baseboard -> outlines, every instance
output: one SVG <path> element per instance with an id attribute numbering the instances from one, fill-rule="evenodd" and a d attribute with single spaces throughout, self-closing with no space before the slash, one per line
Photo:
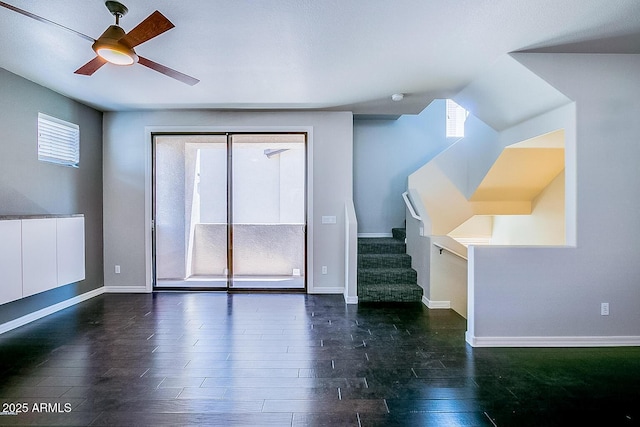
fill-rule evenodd
<path id="1" fill-rule="evenodd" d="M 429 300 L 426 296 L 422 295 L 422 301 L 428 308 L 433 309 L 449 309 L 451 308 L 450 301 L 433 301 Z"/>
<path id="2" fill-rule="evenodd" d="M 105 293 L 149 293 L 145 286 L 105 286 Z"/>
<path id="3" fill-rule="evenodd" d="M 346 305 L 347 304 L 358 304 L 358 297 L 356 296 L 347 296 L 345 293 L 344 297 Z"/>
<path id="4" fill-rule="evenodd" d="M 82 302 L 105 293 L 105 287 L 101 287 L 96 289 L 55 304 L 13 320 L 0 325 L 0 334 L 4 333 L 40 319 L 57 312 Z"/>
<path id="5" fill-rule="evenodd" d="M 471 336 L 468 331 L 465 335 L 466 342 L 473 347 L 612 347 L 635 346 L 640 346 L 640 336 L 560 336 L 538 337 L 479 337 Z"/>
<path id="6" fill-rule="evenodd" d="M 307 292 L 310 294 L 344 294 L 345 289 L 343 288 L 345 287 L 314 287 L 314 289 Z"/>
<path id="7" fill-rule="evenodd" d="M 357 236 L 359 238 L 376 238 L 393 237 L 393 233 L 358 233 Z"/>

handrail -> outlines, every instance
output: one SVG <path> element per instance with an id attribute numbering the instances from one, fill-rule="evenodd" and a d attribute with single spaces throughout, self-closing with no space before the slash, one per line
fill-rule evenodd
<path id="1" fill-rule="evenodd" d="M 457 256 L 466 260 L 468 260 L 469 259 L 465 256 L 456 251 L 449 248 L 440 244 L 434 242 L 433 245 L 438 248 L 439 248 L 441 254 L 443 250 L 451 253 L 452 254 Z"/>
<path id="2" fill-rule="evenodd" d="M 402 195 L 403 198 L 408 209 L 410 213 L 413 218 L 419 221 L 421 221 L 421 217 L 416 213 L 414 208 L 410 200 L 409 201 L 408 193 L 406 190 Z"/>

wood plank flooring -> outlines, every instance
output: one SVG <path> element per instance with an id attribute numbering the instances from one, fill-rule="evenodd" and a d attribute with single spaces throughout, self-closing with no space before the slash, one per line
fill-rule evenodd
<path id="1" fill-rule="evenodd" d="M 640 348 L 544 349 L 473 349 L 464 342 L 465 320 L 451 310 L 429 310 L 420 303 L 346 306 L 342 296 L 286 294 L 160 293 L 127 295 L 105 294 L 0 336 L 0 425 L 188 426 L 491 426 L 640 425 Z"/>

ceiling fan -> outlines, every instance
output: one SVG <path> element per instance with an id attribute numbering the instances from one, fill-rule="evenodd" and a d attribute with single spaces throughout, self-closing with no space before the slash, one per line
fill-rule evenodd
<path id="1" fill-rule="evenodd" d="M 199 82 L 199 80 L 136 54 L 135 47 L 173 28 L 174 24 L 157 10 L 127 33 L 119 26 L 119 21 L 128 11 L 127 7 L 117 1 L 106 1 L 105 6 L 115 18 L 115 25 L 110 25 L 97 40 L 91 37 L 52 21 L 6 3 L 0 0 L 0 6 L 21 14 L 41 22 L 49 24 L 73 33 L 93 43 L 92 47 L 97 56 L 74 72 L 77 74 L 90 76 L 100 68 L 107 63 L 118 65 L 131 65 L 137 63 L 170 77 L 192 86 Z"/>

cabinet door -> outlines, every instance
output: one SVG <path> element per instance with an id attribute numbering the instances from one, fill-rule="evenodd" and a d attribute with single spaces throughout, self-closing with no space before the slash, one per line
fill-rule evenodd
<path id="1" fill-rule="evenodd" d="M 7 221 L 0 221 L 0 304 L 2 304 L 22 298 L 21 235 L 21 220 L 9 220 Z"/>
<path id="2" fill-rule="evenodd" d="M 85 279 L 85 256 L 84 233 L 84 217 L 73 217 L 71 218 L 57 218 L 57 285 L 61 286 L 83 280 Z"/>
<path id="3" fill-rule="evenodd" d="M 22 220 L 22 262 L 23 284 L 23 296 L 25 297 L 57 287 L 56 233 L 56 218 L 49 219 L 36 219 Z"/>

